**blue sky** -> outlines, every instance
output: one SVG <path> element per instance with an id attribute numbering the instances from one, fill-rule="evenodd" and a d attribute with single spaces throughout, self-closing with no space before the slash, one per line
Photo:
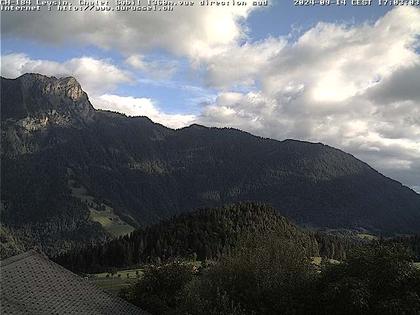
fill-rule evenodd
<path id="1" fill-rule="evenodd" d="M 320 21 L 337 23 L 359 23 L 369 21 L 374 21 L 391 9 L 389 6 L 378 6 L 376 1 L 374 5 L 366 7 L 346 5 L 348 6 L 338 6 L 334 5 L 326 6 L 294 6 L 292 1 L 275 1 L 269 9 L 254 12 L 248 20 L 251 30 L 250 37 L 256 40 L 262 39 L 269 35 L 274 36 L 284 36 L 290 34 L 294 27 L 299 28 L 307 29 Z"/>
<path id="2" fill-rule="evenodd" d="M 74 12 L 60 13 L 45 10 L 35 13 L 2 12 L 1 53 L 1 74 L 13 78 L 27 72 L 38 72 L 48 75 L 76 77 L 88 93 L 94 107 L 122 112 L 128 115 L 145 115 L 156 121 L 175 129 L 193 123 L 221 127 L 234 127 L 262 136 L 281 140 L 291 138 L 324 143 L 340 148 L 367 162 L 386 175 L 420 191 L 420 90 L 416 82 L 420 82 L 420 8 L 412 6 L 399 7 L 371 5 L 362 7 L 352 6 L 348 0 L 346 6 L 294 6 L 292 0 L 278 0 L 265 7 L 208 7 L 178 8 L 172 13 Z"/>

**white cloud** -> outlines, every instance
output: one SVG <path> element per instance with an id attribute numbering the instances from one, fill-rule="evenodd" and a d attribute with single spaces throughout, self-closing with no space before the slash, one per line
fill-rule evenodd
<path id="1" fill-rule="evenodd" d="M 74 58 L 64 62 L 60 63 L 53 61 L 37 59 L 32 59 L 25 54 L 15 53 L 3 55 L 1 59 L 1 75 L 10 78 L 15 78 L 25 73 L 40 73 L 45 75 L 61 77 L 64 76 L 74 76 L 80 83 L 90 96 L 92 96 L 111 91 L 116 88 L 119 84 L 132 82 L 131 75 L 127 72 L 120 69 L 110 63 L 110 61 L 102 59 L 96 59 L 89 57 Z"/>
<path id="2" fill-rule="evenodd" d="M 30 58 L 24 54 L 10 54 L 2 56 L 1 62 L 1 75 L 10 78 L 15 78 L 25 73 L 40 73 L 46 75 L 59 77 L 66 76 L 74 76 L 80 83 L 83 89 L 87 91 L 93 106 L 98 109 L 110 110 L 123 113 L 129 116 L 146 116 L 154 121 L 173 128 L 178 128 L 183 127 L 193 122 L 196 117 L 193 115 L 169 114 L 164 112 L 158 108 L 150 98 L 145 98 L 125 97 L 109 94 L 101 94 L 111 91 L 120 84 L 125 83 L 130 83 L 133 79 L 129 73 L 118 68 L 106 60 L 100 60 L 87 57 L 77 58 L 71 59 L 62 63 L 46 60 L 35 60 Z"/>
<path id="3" fill-rule="evenodd" d="M 221 92 L 215 102 L 206 106 L 198 120 L 207 125 L 223 126 L 228 125 L 264 136 L 278 139 L 295 138 L 317 142 L 321 141 L 343 149 L 366 161 L 381 171 L 413 187 L 420 184 L 419 164 L 420 158 L 420 58 L 418 53 L 420 29 L 420 8 L 396 8 L 373 24 L 347 25 L 320 23 L 303 34 L 295 42 L 286 42 L 282 39 L 273 39 L 237 48 L 240 61 L 230 58 L 233 74 L 229 74 L 227 57 L 215 66 L 210 63 L 208 83 L 217 85 L 217 81 L 222 82 L 226 92 Z M 245 83 L 244 79 L 258 83 L 250 86 L 253 92 L 231 93 L 226 87 Z"/>
<path id="4" fill-rule="evenodd" d="M 394 102 L 403 100 L 416 102 L 419 103 L 420 101 L 419 85 L 420 79 L 420 61 L 410 67 L 402 67 L 386 78 L 382 80 L 381 84 L 375 86 L 369 90 L 369 96 L 376 102 L 386 105 L 388 105 Z"/>
<path id="5" fill-rule="evenodd" d="M 158 80 L 162 80 L 169 79 L 173 76 L 177 69 L 177 62 L 175 61 L 163 60 L 165 59 L 159 60 L 154 60 L 150 61 L 146 59 L 143 55 L 135 54 L 126 58 L 125 62 L 134 69 L 139 70 L 143 72 L 153 79 Z"/>
<path id="6" fill-rule="evenodd" d="M 420 90 L 418 85 L 420 69 L 419 45 L 420 25 L 420 9 L 412 7 L 401 7 L 394 9 L 375 23 L 358 25 L 350 24 L 319 23 L 295 39 L 286 38 L 271 38 L 257 42 L 247 42 L 245 21 L 253 8 L 201 8 L 179 9 L 169 14 L 110 13 L 78 14 L 37 14 L 28 19 L 25 14 L 13 15 L 9 13 L 2 14 L 2 35 L 25 37 L 52 43 L 80 43 L 118 49 L 126 58 L 126 64 L 155 78 L 169 78 L 176 70 L 176 65 L 162 61 L 148 60 L 147 53 L 154 48 L 163 49 L 179 56 L 186 56 L 198 70 L 205 70 L 205 82 L 220 93 L 217 99 L 203 107 L 201 115 L 174 115 L 163 112 L 150 100 L 103 94 L 120 83 L 130 82 L 130 75 L 112 65 L 106 60 L 87 61 L 97 71 L 91 71 L 78 60 L 61 64 L 40 60 L 32 60 L 24 55 L 15 55 L 2 63 L 10 74 L 32 71 L 55 75 L 59 71 L 69 74 L 79 73 L 81 84 L 94 96 L 95 106 L 124 112 L 130 115 L 148 115 L 153 120 L 172 127 L 179 127 L 195 121 L 208 125 L 234 127 L 275 139 L 295 138 L 317 142 L 321 141 L 340 148 L 355 155 L 386 174 L 414 187 L 420 185 Z"/>
<path id="7" fill-rule="evenodd" d="M 192 123 L 195 119 L 195 115 L 169 114 L 164 112 L 155 105 L 151 99 L 147 98 L 142 98 L 126 97 L 109 94 L 105 94 L 98 97 L 92 98 L 92 103 L 95 108 L 114 111 L 123 113 L 129 116 L 147 116 L 153 121 L 172 128 L 180 128 Z"/>
<path id="8" fill-rule="evenodd" d="M 209 85 L 221 88 L 226 88 L 232 85 L 245 85 L 250 86 L 255 84 L 261 72 L 271 63 L 272 59 L 279 54 L 282 49 L 286 46 L 286 40 L 270 38 L 263 41 L 251 44 L 247 42 L 241 46 L 234 45 L 227 50 L 204 60 L 207 73 L 207 82 Z"/>
<path id="9" fill-rule="evenodd" d="M 245 37 L 245 28 L 241 25 L 244 20 L 255 7 L 251 6 L 201 7 L 197 4 L 193 7 L 175 7 L 174 12 L 87 12 L 53 12 L 44 10 L 35 14 L 22 12 L 18 15 L 11 12 L 2 12 L 2 36 L 12 36 L 23 37 L 52 43 L 69 44 L 80 43 L 99 46 L 107 49 L 112 48 L 128 54 L 150 51 L 155 48 L 162 48 L 176 54 L 188 56 L 194 59 L 211 56 L 224 50 L 230 45 Z M 78 1 L 72 0 L 73 5 L 78 5 Z"/>
<path id="10" fill-rule="evenodd" d="M 136 54 L 138 55 L 132 55 L 126 59 L 126 63 L 135 68 L 141 70 L 145 70 L 147 67 L 147 65 L 145 61 L 144 60 L 144 56 Z"/>

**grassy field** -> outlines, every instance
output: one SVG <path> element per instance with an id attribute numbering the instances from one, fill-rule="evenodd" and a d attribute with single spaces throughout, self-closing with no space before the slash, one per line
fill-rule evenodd
<path id="1" fill-rule="evenodd" d="M 100 211 L 90 208 L 90 216 L 91 220 L 100 223 L 104 228 L 104 229 L 115 237 L 117 237 L 131 233 L 135 229 L 123 221 L 116 215 L 110 207 L 106 207 L 105 211 Z"/>
<path id="2" fill-rule="evenodd" d="M 117 271 L 112 277 L 119 278 L 135 278 L 140 277 L 143 275 L 144 269 L 142 268 L 137 268 L 139 269 L 135 269 L 121 270 Z M 106 273 L 99 273 L 92 275 L 99 279 L 106 278 L 107 278 L 111 276 L 110 273 Z"/>
<path id="3" fill-rule="evenodd" d="M 322 258 L 323 257 L 316 257 L 311 257 L 312 259 L 312 264 L 316 265 L 317 266 L 321 266 Z M 336 263 L 334 264 L 340 263 L 339 261 L 332 259 L 328 259 L 328 262 L 331 263 Z"/>
<path id="4" fill-rule="evenodd" d="M 137 280 L 133 278 L 129 279 L 115 277 L 113 278 L 94 278 L 89 281 L 91 281 L 97 286 L 102 289 L 114 295 L 118 295 L 121 289 L 125 288 L 129 288 L 135 284 Z"/>
<path id="5" fill-rule="evenodd" d="M 144 272 L 144 268 L 137 268 L 135 269 L 128 269 L 120 270 L 116 271 L 113 275 L 107 272 L 103 273 L 91 274 L 89 277 L 90 281 L 99 287 L 112 294 L 117 295 L 122 288 L 128 288 L 136 283 L 143 276 Z M 192 261 L 186 263 L 197 268 L 201 266 L 201 261 Z"/>
<path id="6" fill-rule="evenodd" d="M 90 281 L 99 287 L 108 292 L 114 295 L 118 295 L 118 294 L 122 288 L 128 288 L 135 284 L 138 280 L 142 277 L 144 270 L 143 268 L 134 269 L 120 270 L 112 275 L 109 273 L 102 273 L 94 274 L 90 275 Z M 318 266 L 322 265 L 321 264 L 321 257 L 312 257 L 312 263 Z M 192 265 L 198 267 L 202 264 L 198 262 L 191 262 Z M 420 261 L 413 264 L 420 270 Z M 334 263 L 340 263 L 335 260 L 329 259 L 329 262 Z"/>
<path id="7" fill-rule="evenodd" d="M 115 213 L 113 208 L 107 205 L 102 203 L 98 204 L 94 197 L 90 196 L 86 188 L 82 186 L 77 184 L 74 180 L 69 180 L 68 185 L 70 188 L 73 196 L 79 199 L 83 202 L 87 204 L 90 211 L 90 219 L 101 224 L 104 229 L 113 236 L 116 237 L 122 236 L 130 233 L 134 231 L 134 227 L 121 220 L 119 216 Z"/>
<path id="8" fill-rule="evenodd" d="M 358 237 L 363 239 L 371 241 L 374 240 L 378 240 L 378 237 L 374 235 L 364 233 L 361 233 L 357 234 Z"/>
<path id="9" fill-rule="evenodd" d="M 109 273 L 104 273 L 92 274 L 89 280 L 99 287 L 112 294 L 117 295 L 122 288 L 128 288 L 136 283 L 139 278 L 143 275 L 143 268 L 135 269 L 121 270 L 112 275 Z"/>

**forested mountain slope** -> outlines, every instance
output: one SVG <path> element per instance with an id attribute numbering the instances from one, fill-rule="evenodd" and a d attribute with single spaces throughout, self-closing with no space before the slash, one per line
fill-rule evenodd
<path id="1" fill-rule="evenodd" d="M 278 141 L 260 138 L 238 130 L 211 128 L 195 125 L 176 131 L 154 123 L 146 117 L 127 117 L 121 114 L 95 110 L 90 103 L 87 95 L 74 78 L 51 78 L 36 74 L 27 74 L 14 80 L 2 78 L 1 109 L 2 135 L 1 158 L 2 165 L 1 220 L 10 228 L 33 237 L 52 253 L 71 247 L 73 243 L 107 239 L 171 216 L 197 208 L 218 206 L 239 201 L 257 201 L 271 204 L 282 214 L 298 223 L 316 227 L 343 228 L 361 228 L 380 233 L 403 233 L 418 232 L 420 228 L 420 195 L 397 182 L 384 176 L 351 155 L 325 145 L 292 140 Z"/>

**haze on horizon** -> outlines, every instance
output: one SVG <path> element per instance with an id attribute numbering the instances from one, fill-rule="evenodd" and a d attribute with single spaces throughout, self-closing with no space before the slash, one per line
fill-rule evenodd
<path id="1" fill-rule="evenodd" d="M 121 112 L 132 116 L 143 115 L 166 126 L 177 128 L 196 123 L 208 126 L 232 127 L 279 140 L 289 138 L 325 143 L 351 153 L 385 174 L 420 192 L 420 9 L 413 7 L 384 8 L 375 6 L 368 8 L 296 8 L 292 2 L 272 2 L 268 8 L 248 7 L 198 7 L 178 9 L 171 13 L 61 13 L 24 13 L 2 12 L 1 29 L 1 75 L 12 79 L 28 71 L 57 76 L 74 76 L 88 93 L 94 107 Z"/>

